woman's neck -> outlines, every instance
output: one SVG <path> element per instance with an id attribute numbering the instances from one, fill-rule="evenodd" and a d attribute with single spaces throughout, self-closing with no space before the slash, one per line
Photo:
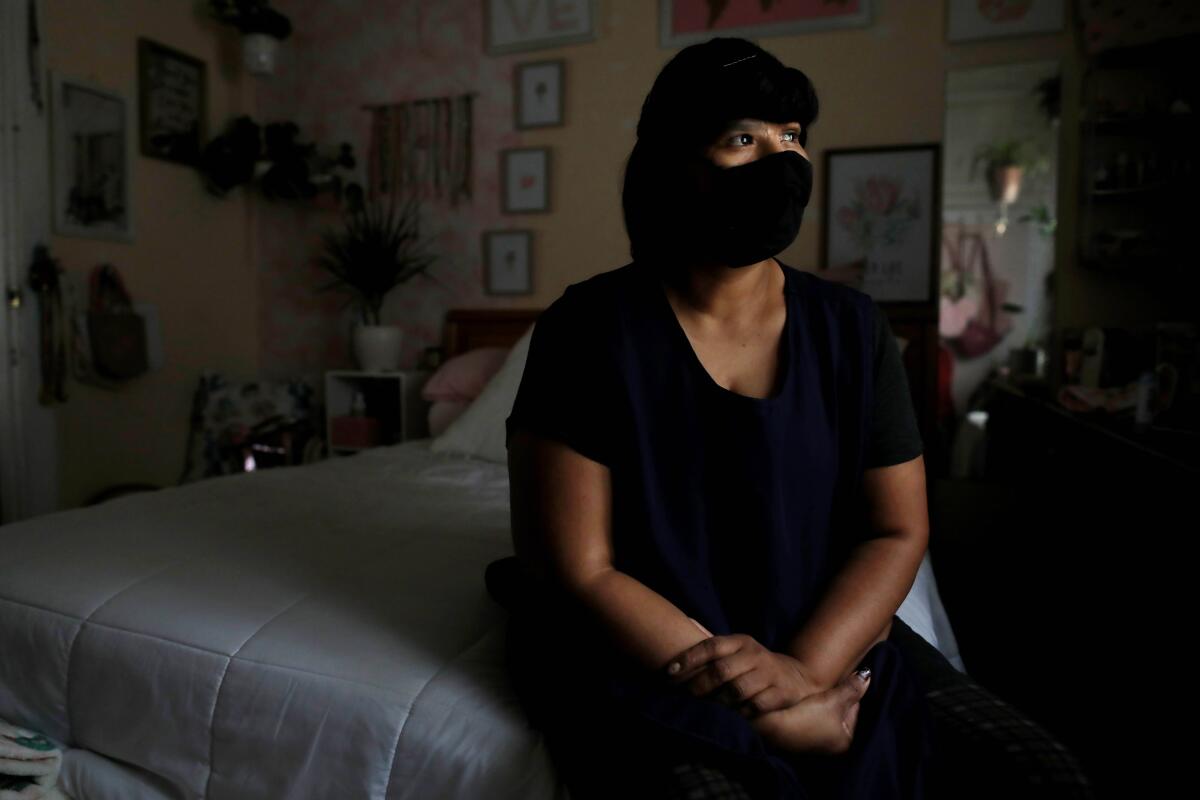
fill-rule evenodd
<path id="1" fill-rule="evenodd" d="M 783 273 L 773 257 L 751 265 L 733 268 L 722 265 L 687 265 L 668 270 L 663 277 L 664 286 L 671 295 L 697 314 L 723 320 L 731 320 L 755 316 L 764 312 L 782 289 Z"/>

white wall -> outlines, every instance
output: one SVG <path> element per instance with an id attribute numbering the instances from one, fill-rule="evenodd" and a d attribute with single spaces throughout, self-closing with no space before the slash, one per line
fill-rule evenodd
<path id="1" fill-rule="evenodd" d="M 40 405 L 39 310 L 36 294 L 28 288 L 28 270 L 35 244 L 49 241 L 48 88 L 39 62 L 43 106 L 39 111 L 33 100 L 27 44 L 27 3 L 8 2 L 0 4 L 0 139 L 0 274 L 6 289 L 20 287 L 24 299 L 20 309 L 13 311 L 5 303 L 0 333 L 0 522 L 8 522 L 53 511 L 58 508 L 57 434 L 54 416 L 49 408 Z M 40 22 L 42 2 L 37 3 Z"/>

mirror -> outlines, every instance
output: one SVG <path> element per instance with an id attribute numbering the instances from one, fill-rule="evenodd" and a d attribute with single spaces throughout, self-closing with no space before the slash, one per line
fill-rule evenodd
<path id="1" fill-rule="evenodd" d="M 1051 281 L 1054 265 L 1057 193 L 1060 66 L 1056 61 L 1008 64 L 950 71 L 947 76 L 942 180 L 943 218 L 940 266 L 939 328 L 940 342 L 952 361 L 951 393 L 957 418 L 970 411 L 972 395 L 991 373 L 998 371 L 1017 383 L 1045 381 L 1047 347 L 1053 327 Z"/>

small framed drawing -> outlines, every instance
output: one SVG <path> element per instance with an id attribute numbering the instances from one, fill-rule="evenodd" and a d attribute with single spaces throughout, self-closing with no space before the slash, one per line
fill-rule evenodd
<path id="1" fill-rule="evenodd" d="M 52 148 L 53 219 L 54 231 L 63 235 L 132 241 L 133 237 L 130 203 L 132 148 L 130 103 L 120 95 L 103 88 L 51 72 L 52 101 L 51 114 Z"/>
<path id="2" fill-rule="evenodd" d="M 203 61 L 148 39 L 138 38 L 138 51 L 140 146 L 143 155 L 190 165 L 197 163 L 205 135 L 206 107 L 206 73 Z"/>
<path id="3" fill-rule="evenodd" d="M 482 235 L 482 245 L 486 293 L 496 295 L 514 295 L 531 294 L 533 290 L 531 272 L 532 230 L 503 230 L 499 231 L 485 231 Z"/>
<path id="4" fill-rule="evenodd" d="M 825 151 L 825 181 L 821 257 L 822 265 L 865 261 L 861 289 L 880 303 L 933 303 L 937 295 L 937 268 L 940 216 L 940 145 L 923 144 Z"/>
<path id="5" fill-rule="evenodd" d="M 549 211 L 549 193 L 548 189 L 550 152 L 548 147 L 510 148 L 501 151 L 501 204 L 503 213 L 533 213 Z"/>
<path id="6" fill-rule="evenodd" d="M 1064 0 L 1026 0 L 1014 3 L 979 2 L 979 0 L 949 0 L 946 6 L 946 40 L 951 43 L 1018 35 L 1033 35 L 1059 32 L 1063 29 L 1065 12 Z"/>
<path id="7" fill-rule="evenodd" d="M 715 2 L 711 0 L 659 0 L 659 45 L 664 48 L 677 48 L 706 40 L 714 36 L 730 36 L 748 38 L 811 33 L 870 25 L 872 0 L 799 0 L 795 2 Z"/>
<path id="8" fill-rule="evenodd" d="M 495 55 L 539 49 L 595 40 L 595 0 L 554 0 L 550 2 L 527 1 L 514 3 L 510 0 L 484 0 L 484 44 L 487 54 Z"/>
<path id="9" fill-rule="evenodd" d="M 524 129 L 559 126 L 563 125 L 564 90 L 563 85 L 564 59 L 523 63 L 515 65 L 514 86 L 515 129 Z"/>

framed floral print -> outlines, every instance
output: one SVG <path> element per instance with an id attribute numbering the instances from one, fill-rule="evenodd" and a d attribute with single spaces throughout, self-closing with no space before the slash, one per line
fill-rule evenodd
<path id="1" fill-rule="evenodd" d="M 821 255 L 822 265 L 866 262 L 860 289 L 881 303 L 933 303 L 937 295 L 937 265 L 940 219 L 940 145 L 932 143 L 909 145 L 824 151 L 825 182 Z"/>

